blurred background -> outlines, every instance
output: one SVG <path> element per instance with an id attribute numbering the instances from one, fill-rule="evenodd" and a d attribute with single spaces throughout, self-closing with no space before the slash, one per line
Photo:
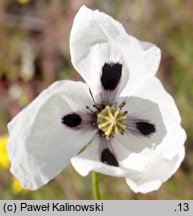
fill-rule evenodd
<path id="1" fill-rule="evenodd" d="M 7 157 L 6 149 L 7 137 L 8 139 L 6 124 L 24 107 L 28 104 L 44 89 L 56 80 L 65 79 L 80 80 L 81 78 L 71 65 L 69 46 L 69 37 L 73 19 L 80 6 L 84 4 L 93 9 L 98 9 L 107 13 L 121 22 L 128 32 L 141 40 L 149 41 L 158 45 L 162 51 L 162 59 L 158 74 L 168 92 L 174 97 L 182 117 L 182 124 L 186 131 L 188 136 L 186 144 L 186 157 L 177 173 L 168 181 L 162 185 L 159 190 L 148 194 L 134 193 L 130 190 L 123 178 L 116 178 L 100 175 L 100 186 L 103 199 L 193 199 L 193 86 L 193 0 L 188 0 L 184 1 L 180 0 L 163 1 L 161 0 L 134 0 L 57 0 L 53 1 L 45 0 L 0 0 L 0 199 L 92 199 L 91 176 L 81 177 L 70 165 L 57 177 L 45 186 L 36 191 L 28 191 L 21 188 L 19 183 L 9 172 L 9 161 Z"/>

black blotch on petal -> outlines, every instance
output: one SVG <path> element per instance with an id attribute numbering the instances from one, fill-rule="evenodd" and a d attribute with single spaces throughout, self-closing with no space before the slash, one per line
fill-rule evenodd
<path id="1" fill-rule="evenodd" d="M 64 116 L 62 119 L 62 123 L 67 126 L 72 128 L 77 126 L 80 125 L 81 121 L 82 121 L 81 117 L 77 114 L 73 113 L 74 114 L 69 114 Z"/>
<path id="2" fill-rule="evenodd" d="M 147 136 L 155 132 L 156 132 L 156 130 L 155 125 L 148 122 L 144 122 L 146 121 L 142 122 L 136 122 L 136 126 L 138 130 L 139 130 L 142 135 Z"/>
<path id="3" fill-rule="evenodd" d="M 102 85 L 105 90 L 114 90 L 117 86 L 120 80 L 122 73 L 122 64 L 118 63 L 105 63 L 102 69 L 102 73 L 101 80 Z"/>
<path id="4" fill-rule="evenodd" d="M 103 150 L 101 154 L 101 162 L 105 163 L 105 164 L 118 167 L 119 165 L 117 160 L 110 150 L 106 148 L 106 149 Z"/>

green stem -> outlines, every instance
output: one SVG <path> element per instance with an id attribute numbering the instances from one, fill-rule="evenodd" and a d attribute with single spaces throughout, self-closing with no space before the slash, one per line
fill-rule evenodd
<path id="1" fill-rule="evenodd" d="M 99 174 L 97 172 L 93 171 L 92 172 L 92 184 L 93 196 L 94 200 L 100 200 L 101 198 L 99 188 Z"/>

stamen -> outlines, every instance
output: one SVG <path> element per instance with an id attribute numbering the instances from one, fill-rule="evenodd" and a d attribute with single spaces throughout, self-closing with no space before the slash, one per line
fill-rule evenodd
<path id="1" fill-rule="evenodd" d="M 97 111 L 101 111 L 105 106 L 103 104 L 99 104 L 95 103 L 93 106 Z"/>
<path id="2" fill-rule="evenodd" d="M 86 110 L 87 109 L 93 113 L 95 113 L 95 111 L 94 111 L 88 106 L 86 106 Z"/>
<path id="3" fill-rule="evenodd" d="M 126 102 L 124 100 L 119 106 L 120 110 L 121 109 L 126 105 Z"/>

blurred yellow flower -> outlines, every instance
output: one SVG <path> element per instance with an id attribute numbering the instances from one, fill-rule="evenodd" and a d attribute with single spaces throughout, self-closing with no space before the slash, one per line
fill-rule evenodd
<path id="1" fill-rule="evenodd" d="M 32 0 L 17 0 L 17 2 L 19 2 L 21 4 L 26 4 Z"/>
<path id="2" fill-rule="evenodd" d="M 9 160 L 7 151 L 6 147 L 8 140 L 8 133 L 7 135 L 1 136 L 0 137 L 0 168 L 7 169 L 9 169 L 10 164 L 10 160 Z M 26 191 L 25 189 L 21 187 L 20 182 L 21 181 L 17 180 L 14 176 L 12 181 L 11 188 L 11 189 L 13 193 L 17 194 L 21 192 Z"/>
<path id="3" fill-rule="evenodd" d="M 20 182 L 19 180 L 18 180 L 14 177 L 12 181 L 11 190 L 12 192 L 16 194 L 26 191 L 25 189 L 21 187 Z"/>
<path id="4" fill-rule="evenodd" d="M 7 152 L 6 146 L 8 139 L 8 135 L 3 135 L 5 136 L 0 136 L 0 168 L 8 169 L 10 165 L 10 163 Z"/>

